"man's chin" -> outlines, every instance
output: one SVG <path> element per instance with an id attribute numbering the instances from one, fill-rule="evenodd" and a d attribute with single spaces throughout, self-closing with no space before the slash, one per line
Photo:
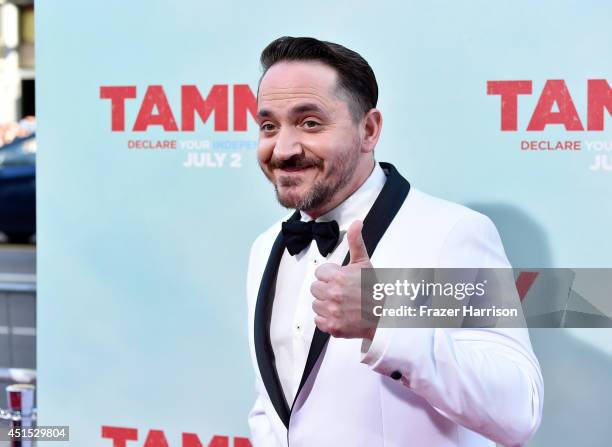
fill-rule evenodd
<path id="1" fill-rule="evenodd" d="M 277 187 L 277 199 L 281 205 L 287 208 L 298 208 L 303 201 L 305 194 L 295 190 L 299 189 L 296 187 Z"/>

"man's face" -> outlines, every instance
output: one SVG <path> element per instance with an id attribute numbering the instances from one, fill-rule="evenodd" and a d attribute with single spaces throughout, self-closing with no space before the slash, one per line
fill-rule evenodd
<path id="1" fill-rule="evenodd" d="M 339 195 L 350 181 L 359 160 L 361 140 L 359 128 L 353 120 L 346 97 L 337 87 L 337 73 L 333 68 L 316 61 L 278 62 L 267 71 L 260 83 L 258 97 L 258 123 L 260 127 L 258 152 L 258 159 L 261 169 L 270 181 L 274 184 L 279 202 L 287 208 L 297 208 L 305 211 L 320 209 Z"/>

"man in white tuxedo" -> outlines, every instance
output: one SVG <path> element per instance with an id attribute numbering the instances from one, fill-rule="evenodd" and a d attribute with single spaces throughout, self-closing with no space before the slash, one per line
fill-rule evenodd
<path id="1" fill-rule="evenodd" d="M 494 446 L 494 442 L 508 446 L 522 446 L 536 431 L 542 416 L 543 380 L 526 329 L 383 328 L 361 318 L 360 270 L 371 267 L 510 267 L 497 231 L 490 219 L 467 208 L 428 195 L 410 186 L 391 163 L 376 163 L 373 153 L 383 125 L 381 113 L 376 108 L 378 89 L 373 70 L 359 54 L 339 45 L 310 38 L 283 37 L 272 42 L 260 56 L 264 71 L 258 90 L 259 166 L 275 188 L 278 202 L 294 211 L 256 238 L 250 252 L 247 285 L 250 348 L 256 377 L 256 399 L 249 416 L 253 447 L 406 447 Z"/>

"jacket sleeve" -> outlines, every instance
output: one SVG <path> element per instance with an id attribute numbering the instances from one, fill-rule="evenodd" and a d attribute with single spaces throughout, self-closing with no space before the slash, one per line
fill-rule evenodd
<path id="1" fill-rule="evenodd" d="M 253 447 L 276 447 L 281 445 L 278 440 L 274 432 L 270 418 L 265 409 L 265 400 L 268 399 L 263 383 L 259 375 L 258 367 L 254 347 L 254 311 L 256 303 L 256 298 L 258 286 L 255 270 L 255 255 L 259 245 L 260 238 L 256 239 L 251 248 L 248 265 L 246 290 L 248 311 L 248 330 L 250 353 L 255 375 L 255 401 L 248 415 L 248 422 L 251 434 L 250 440 Z"/>
<path id="2" fill-rule="evenodd" d="M 504 446 L 521 446 L 531 438 L 540 424 L 543 401 L 543 380 L 538 362 L 532 350 L 528 332 L 526 328 L 498 328 L 494 329 L 454 328 L 378 328 L 371 344 L 364 341 L 362 362 L 378 373 L 393 377 L 425 399 L 439 412 L 456 423 L 481 434 Z M 486 217 L 476 212 L 456 223 L 447 237 L 439 256 L 439 267 L 510 267 L 495 225 Z"/>

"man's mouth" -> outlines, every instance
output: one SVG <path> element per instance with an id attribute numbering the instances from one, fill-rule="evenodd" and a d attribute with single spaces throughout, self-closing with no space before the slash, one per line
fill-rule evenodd
<path id="1" fill-rule="evenodd" d="M 278 168 L 277 170 L 281 172 L 282 173 L 299 173 L 304 172 L 310 169 L 313 169 L 313 166 L 307 166 L 305 167 L 292 167 Z"/>

